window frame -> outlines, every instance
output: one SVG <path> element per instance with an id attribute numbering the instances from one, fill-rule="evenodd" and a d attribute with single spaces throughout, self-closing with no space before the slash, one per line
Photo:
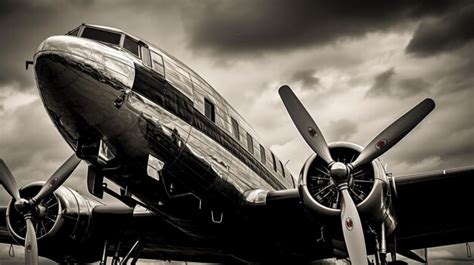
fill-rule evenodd
<path id="1" fill-rule="evenodd" d="M 140 53 L 142 58 L 141 59 L 143 64 L 150 68 L 152 68 L 152 65 L 151 52 L 148 46 L 144 43 L 140 41 L 139 42 L 139 47 Z"/>
<path id="2" fill-rule="evenodd" d="M 280 160 L 279 162 L 281 167 L 282 172 L 282 176 L 285 178 L 286 178 L 285 169 L 283 164 Z"/>
<path id="3" fill-rule="evenodd" d="M 274 171 L 277 172 L 278 172 L 277 167 L 276 158 L 274 154 L 272 153 L 274 152 L 270 152 L 272 157 L 273 167 Z"/>
<path id="4" fill-rule="evenodd" d="M 204 115 L 210 120 L 214 123 L 216 122 L 216 118 L 215 120 L 216 115 L 215 108 L 215 104 L 211 101 L 208 98 L 204 97 Z M 211 106 L 210 110 L 212 111 L 208 114 L 210 114 L 210 118 L 207 114 L 207 106 Z"/>
<path id="5" fill-rule="evenodd" d="M 120 47 L 123 47 L 124 35 L 126 35 L 121 32 L 114 31 L 112 30 L 95 27 L 86 25 L 87 26 L 82 27 L 77 36 L 80 37 L 91 40 L 97 41 L 104 44 L 109 45 L 116 45 Z M 119 43 L 117 44 L 98 40 L 82 36 L 84 35 L 84 33 L 87 29 L 91 29 L 104 32 L 116 34 L 120 36 Z"/>
<path id="6" fill-rule="evenodd" d="M 247 132 L 247 148 L 249 152 L 253 155 L 254 153 L 254 147 L 253 138 L 251 134 Z"/>
<path id="7" fill-rule="evenodd" d="M 233 134 L 234 138 L 238 141 L 240 141 L 240 131 L 239 124 L 237 120 L 235 118 L 231 117 L 231 121 Z"/>
<path id="8" fill-rule="evenodd" d="M 160 54 L 152 50 L 150 50 L 150 51 L 152 66 L 151 68 L 156 72 L 165 76 L 165 70 L 163 56 Z M 157 69 L 155 68 L 155 64 L 158 64 L 161 68 L 162 73 Z M 158 56 L 161 60 L 161 63 L 155 60 L 154 59 L 154 54 L 156 59 Z M 157 68 L 159 68 L 158 66 Z"/>
<path id="9" fill-rule="evenodd" d="M 266 162 L 266 151 L 264 146 L 260 144 L 259 143 L 260 149 L 260 157 L 261 161 L 265 166 Z"/>
<path id="10" fill-rule="evenodd" d="M 121 46 L 123 49 L 132 54 L 136 57 L 138 58 L 142 58 L 142 54 L 141 45 L 142 47 L 140 40 L 138 40 L 126 34 L 122 34 L 124 35 L 123 40 L 123 42 Z M 125 42 L 127 39 L 127 38 L 133 41 L 137 44 L 137 50 L 138 54 L 136 54 L 131 51 L 125 47 Z"/>

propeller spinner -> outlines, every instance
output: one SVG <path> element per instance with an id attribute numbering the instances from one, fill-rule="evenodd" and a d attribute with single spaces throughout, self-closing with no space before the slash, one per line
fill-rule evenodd
<path id="1" fill-rule="evenodd" d="M 40 204 L 42 199 L 50 195 L 60 186 L 65 182 L 81 161 L 76 155 L 72 155 L 48 180 L 43 186 L 36 196 L 32 198 L 21 198 L 16 180 L 2 159 L 0 159 L 0 182 L 15 201 L 14 205 L 16 210 L 22 214 L 26 223 L 25 248 L 25 265 L 38 265 L 38 249 L 36 233 L 32 220 L 38 217 L 40 210 Z"/>
<path id="2" fill-rule="evenodd" d="M 348 190 L 348 184 L 356 168 L 371 162 L 387 151 L 398 142 L 407 134 L 433 110 L 435 105 L 432 99 L 426 99 L 413 108 L 389 126 L 370 142 L 354 162 L 347 164 L 339 162 L 335 162 L 331 155 L 326 141 L 321 131 L 306 109 L 290 88 L 285 85 L 279 89 L 280 96 L 290 116 L 298 130 L 312 150 L 328 164 L 330 176 L 337 188 L 342 199 L 341 204 L 341 223 L 344 237 L 349 256 L 352 264 L 368 264 L 365 240 L 361 220 L 355 204 Z"/>

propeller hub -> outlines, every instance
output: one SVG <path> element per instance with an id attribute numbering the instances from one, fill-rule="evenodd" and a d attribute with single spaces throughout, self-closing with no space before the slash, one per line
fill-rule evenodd
<path id="1" fill-rule="evenodd" d="M 331 176 L 334 181 L 338 184 L 339 184 L 350 181 L 349 180 L 349 170 L 347 166 L 344 163 L 340 162 L 336 162 L 331 165 L 330 170 Z"/>
<path id="2" fill-rule="evenodd" d="M 37 206 L 38 218 L 43 218 L 47 216 L 48 214 L 48 208 L 46 208 L 46 207 L 42 205 L 39 205 Z"/>
<path id="3" fill-rule="evenodd" d="M 35 211 L 35 206 L 32 202 L 32 201 L 24 199 L 25 198 L 20 198 L 19 200 L 15 201 L 14 205 L 16 210 L 21 213 L 24 214 L 30 214 Z"/>

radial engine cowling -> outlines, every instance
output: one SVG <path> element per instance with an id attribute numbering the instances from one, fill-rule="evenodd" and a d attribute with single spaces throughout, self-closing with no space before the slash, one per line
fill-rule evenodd
<path id="1" fill-rule="evenodd" d="M 70 260 L 74 262 L 88 262 L 97 260 L 95 253 L 100 247 L 89 243 L 91 234 L 89 230 L 91 226 L 92 208 L 98 204 L 91 200 L 85 198 L 75 191 L 62 185 L 51 195 L 41 200 L 38 207 L 39 211 L 34 216 L 32 220 L 35 228 L 39 247 L 39 254 L 59 262 L 69 261 L 69 257 L 81 257 L 85 260 Z M 7 226 L 14 240 L 20 244 L 23 244 L 26 231 L 26 226 L 24 218 L 14 207 L 14 202 L 12 201 L 7 210 Z M 22 198 L 30 198 L 37 194 L 45 182 L 34 182 L 22 188 L 20 192 Z M 87 252 L 87 255 L 80 255 L 80 252 Z M 92 250 L 95 246 L 96 250 Z"/>
<path id="2" fill-rule="evenodd" d="M 392 214 L 390 202 L 390 183 L 383 167 L 380 161 L 377 159 L 370 163 L 357 169 L 350 178 L 349 185 L 349 191 L 357 207 L 360 214 L 369 217 L 369 220 L 376 222 L 385 222 L 387 230 L 390 233 L 396 227 L 395 220 Z M 340 216 L 340 204 L 341 200 L 338 189 L 331 178 L 328 166 L 326 162 L 315 154 L 312 154 L 305 163 L 301 171 L 299 183 L 299 192 L 306 206 L 320 214 L 328 216 Z M 337 142 L 329 145 L 331 155 L 336 162 L 340 162 L 347 164 L 355 160 L 362 150 L 361 146 L 355 144 L 344 142 Z"/>

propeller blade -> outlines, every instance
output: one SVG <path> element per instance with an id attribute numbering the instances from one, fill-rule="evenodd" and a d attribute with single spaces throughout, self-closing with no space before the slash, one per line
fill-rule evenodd
<path id="1" fill-rule="evenodd" d="M 13 175 L 7 166 L 1 158 L 0 161 L 0 180 L 5 189 L 15 200 L 19 200 L 20 198 L 18 186 L 16 181 Z"/>
<path id="2" fill-rule="evenodd" d="M 279 93 L 281 98 L 289 114 L 295 125 L 307 143 L 313 150 L 313 151 L 329 164 L 333 161 L 326 141 L 322 133 L 317 125 L 300 101 L 293 92 L 290 87 L 285 85 L 279 88 Z"/>
<path id="3" fill-rule="evenodd" d="M 384 130 L 367 145 L 355 161 L 351 163 L 353 168 L 363 165 L 372 161 L 387 151 L 397 143 L 413 129 L 418 124 L 434 109 L 435 105 L 434 100 L 427 98 L 414 107 L 394 122 Z"/>
<path id="4" fill-rule="evenodd" d="M 345 241 L 348 252 L 350 258 L 351 264 L 364 265 L 368 265 L 366 248 L 362 225 L 357 209 L 352 199 L 349 194 L 348 188 L 340 190 L 342 195 L 341 216 L 342 228 Z"/>
<path id="5" fill-rule="evenodd" d="M 32 199 L 35 203 L 39 201 L 45 197 L 53 193 L 58 187 L 62 185 L 77 167 L 81 161 L 74 153 L 69 159 L 65 161 L 63 165 L 59 168 L 56 171 L 47 181 L 43 186 L 36 196 Z"/>
<path id="6" fill-rule="evenodd" d="M 31 220 L 31 217 L 27 217 L 25 218 L 27 229 L 25 239 L 25 265 L 38 265 L 38 250 L 36 234 L 34 227 Z"/>

